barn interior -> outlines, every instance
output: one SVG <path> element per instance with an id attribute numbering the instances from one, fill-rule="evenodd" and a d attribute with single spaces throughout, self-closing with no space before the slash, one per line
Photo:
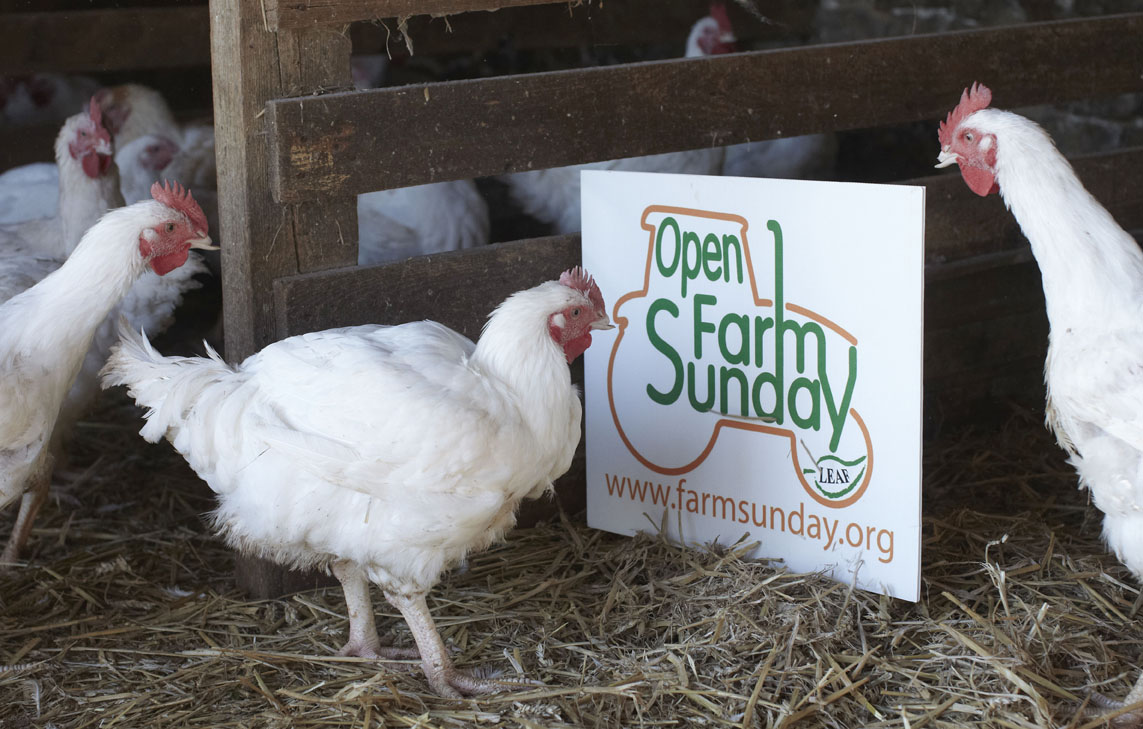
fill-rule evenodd
<path id="1" fill-rule="evenodd" d="M 12 89 L 37 77 L 90 79 L 88 89 L 135 82 L 159 90 L 179 123 L 214 126 L 220 252 L 154 346 L 165 354 L 204 354 L 206 342 L 233 363 L 284 337 L 337 326 L 433 319 L 475 338 L 488 312 L 509 293 L 554 277 L 579 262 L 580 238 L 526 212 L 502 177 L 511 172 L 816 134 L 822 154 L 777 176 L 926 187 L 922 592 L 917 604 L 878 596 L 817 575 L 792 573 L 770 560 L 746 559 L 754 539 L 686 550 L 658 536 L 664 514 L 648 514 L 647 533 L 632 540 L 586 527 L 583 449 L 552 497 L 525 504 L 505 542 L 473 556 L 429 594 L 429 605 L 457 665 L 540 682 L 462 701 L 436 696 L 413 660 L 384 662 L 335 655 L 348 629 L 343 592 L 327 574 L 293 572 L 234 552 L 210 532 L 211 491 L 168 444 L 141 441 L 142 412 L 121 388 L 105 392 L 78 424 L 19 565 L 0 573 L 0 727 L 164 726 L 179 727 L 935 726 L 1096 727 L 1117 717 L 1092 712 L 1097 693 L 1124 698 L 1143 668 L 1140 583 L 1101 540 L 1101 515 L 1044 424 L 1044 362 L 1049 331 L 1039 270 L 1020 228 L 999 196 L 977 197 L 950 170 L 935 171 L 937 125 L 968 83 L 987 80 L 999 105 L 1041 123 L 1092 193 L 1138 241 L 1143 225 L 1143 2 L 824 0 L 755 0 L 727 5 L 737 48 L 725 57 L 681 58 L 690 27 L 710 10 L 708 0 L 547 2 L 531 0 L 289 0 L 188 2 L 0 0 L 0 75 Z M 488 244 L 359 266 L 357 196 L 372 191 L 471 177 L 489 212 Z M 14 118 L 0 113 L 0 170 L 50 160 L 63 118 Z M 401 646 L 412 642 L 398 611 L 375 598 L 380 631 Z"/>

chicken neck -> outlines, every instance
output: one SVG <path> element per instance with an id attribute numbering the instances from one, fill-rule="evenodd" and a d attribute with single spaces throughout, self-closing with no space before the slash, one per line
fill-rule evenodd
<path id="1" fill-rule="evenodd" d="M 106 216 L 85 235 L 77 248 L 61 267 L 47 276 L 35 286 L 10 299 L 0 311 L 0 329 L 8 338 L 5 343 L 7 351 L 20 352 L 27 358 L 39 357 L 43 361 L 55 361 L 57 365 L 46 369 L 59 381 L 61 398 L 78 370 L 95 331 L 140 275 L 145 265 L 138 251 L 139 224 L 131 215 Z"/>
<path id="2" fill-rule="evenodd" d="M 515 408 L 529 426 L 539 446 L 547 453 L 562 446 L 567 436 L 568 414 L 579 407 L 578 394 L 571 385 L 568 367 L 564 354 L 549 334 L 547 320 L 549 311 L 544 306 L 543 296 L 524 296 L 522 292 L 506 300 L 490 318 L 471 358 L 471 365 L 504 384 Z"/>
<path id="3" fill-rule="evenodd" d="M 1068 162 L 1056 149 L 1050 138 L 1040 128 L 1015 115 L 1008 115 L 1025 124 L 1003 118 L 1004 127 L 997 135 L 997 179 L 1003 197 L 1029 241 L 1041 271 L 1048 315 L 1052 331 L 1059 334 L 1073 327 L 1089 327 L 1096 321 L 1109 329 L 1137 326 L 1143 294 L 1143 253 L 1135 241 L 1085 189 Z"/>
<path id="4" fill-rule="evenodd" d="M 57 145 L 56 155 L 59 181 L 58 217 L 63 233 L 62 238 L 50 243 L 55 244 L 42 252 L 58 259 L 64 259 L 73 252 L 87 230 L 93 226 L 107 210 L 124 206 L 124 200 L 120 190 L 120 182 L 117 168 L 113 162 L 107 171 L 95 178 L 88 177 L 82 168 L 81 162 L 70 155 L 66 144 Z"/>

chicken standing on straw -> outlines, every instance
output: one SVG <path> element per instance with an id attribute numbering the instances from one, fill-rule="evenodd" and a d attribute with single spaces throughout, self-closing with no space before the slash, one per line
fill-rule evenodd
<path id="1" fill-rule="evenodd" d="M 1047 421 L 1100 510 L 1105 512 L 1103 538 L 1137 578 L 1143 579 L 1143 252 L 1136 242 L 1086 190 L 1045 131 L 1025 117 L 988 107 L 992 93 L 984 86 L 974 85 L 940 126 L 939 168 L 957 163 L 967 185 L 981 197 L 999 191 L 1029 241 L 1041 271 L 1050 331 L 1045 373 L 1048 394 Z M 1143 676 L 1127 697 L 1126 705 L 1143 700 Z M 1098 697 L 1097 702 L 1114 709 L 1124 706 Z M 1143 711 L 1133 721 L 1143 722 Z"/>
<path id="2" fill-rule="evenodd" d="M 190 247 L 210 248 L 204 217 L 194 200 L 177 185 L 173 188 L 154 186 L 153 199 L 106 213 L 84 236 L 64 263 L 33 286 L 0 304 L 0 509 L 22 497 L 18 518 L 0 562 L 13 562 L 47 493 L 53 458 L 49 445 L 61 406 L 86 356 L 95 331 L 148 267 L 162 275 L 186 263 Z"/>
<path id="3" fill-rule="evenodd" d="M 611 328 L 599 287 L 578 267 L 555 280 L 512 295 L 492 313 L 477 344 L 438 323 L 424 321 L 395 326 L 356 326 L 297 336 L 272 344 L 234 368 L 218 358 L 161 357 L 138 332 L 126 331 L 104 370 L 104 386 L 126 384 L 137 402 L 148 409 L 142 436 L 152 443 L 165 436 L 218 495 L 215 528 L 236 548 L 292 567 L 328 567 L 343 585 L 350 620 L 349 638 L 340 655 L 382 658 L 409 654 L 380 645 L 369 596 L 369 581 L 379 584 L 387 600 L 401 612 L 413 634 L 428 682 L 444 697 L 494 692 L 505 684 L 454 669 L 429 612 L 425 596 L 447 568 L 497 540 L 515 523 L 515 511 L 522 498 L 540 496 L 568 468 L 580 438 L 581 404 L 567 366 L 591 344 L 592 330 Z"/>

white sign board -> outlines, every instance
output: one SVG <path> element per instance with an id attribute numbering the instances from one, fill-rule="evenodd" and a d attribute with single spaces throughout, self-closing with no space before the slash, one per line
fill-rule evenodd
<path id="1" fill-rule="evenodd" d="M 583 262 L 600 286 L 617 329 L 598 333 L 585 358 L 588 520 L 593 527 L 629 535 L 664 523 L 671 538 L 688 543 L 733 543 L 747 533 L 761 544 L 754 556 L 782 559 L 792 571 L 825 571 L 840 581 L 914 601 L 919 598 L 921 461 L 924 189 L 919 187 L 598 171 L 582 172 Z"/>

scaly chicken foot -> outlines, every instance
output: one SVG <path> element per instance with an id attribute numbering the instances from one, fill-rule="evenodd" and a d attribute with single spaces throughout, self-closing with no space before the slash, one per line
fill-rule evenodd
<path id="1" fill-rule="evenodd" d="M 51 461 L 48 459 L 32 478 L 31 486 L 22 496 L 16 521 L 4 550 L 0 557 L 0 570 L 14 566 L 22 549 L 30 535 L 36 515 L 47 498 L 49 492 L 51 469 Z"/>
<path id="2" fill-rule="evenodd" d="M 1091 702 L 1096 708 L 1088 709 L 1089 713 L 1096 716 L 1102 716 L 1143 701 L 1143 675 L 1142 673 L 1123 701 L 1117 701 L 1097 692 L 1091 692 L 1090 696 Z M 1143 709 L 1136 709 L 1129 712 L 1110 718 L 1110 725 L 1118 729 L 1143 729 Z"/>
<path id="3" fill-rule="evenodd" d="M 472 672 L 456 669 L 453 665 L 429 611 L 424 594 L 404 595 L 384 592 L 386 599 L 400 611 L 409 627 L 420 650 L 422 666 L 429 683 L 436 692 L 443 697 L 460 698 L 466 695 L 474 695 L 496 693 L 515 686 L 543 685 L 525 680 L 499 680 L 485 677 L 480 669 Z"/>
<path id="4" fill-rule="evenodd" d="M 346 601 L 350 625 L 348 642 L 338 651 L 338 656 L 349 656 L 383 660 L 395 660 L 420 658 L 420 652 L 415 648 L 401 648 L 383 645 L 376 629 L 375 620 L 369 593 L 369 583 L 363 571 L 354 563 L 343 560 L 331 564 L 331 570 L 336 578 L 341 582 Z"/>

